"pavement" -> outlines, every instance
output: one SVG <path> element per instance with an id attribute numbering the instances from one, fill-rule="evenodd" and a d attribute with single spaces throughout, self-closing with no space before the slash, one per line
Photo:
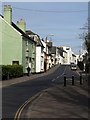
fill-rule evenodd
<path id="1" fill-rule="evenodd" d="M 21 115 L 21 118 L 50 118 L 61 118 L 59 119 L 63 120 L 63 118 L 80 118 L 82 120 L 84 119 L 89 120 L 89 104 L 90 96 L 88 94 L 88 84 L 87 79 L 84 73 L 83 85 L 77 84 L 73 85 L 75 86 L 69 85 L 66 86 L 66 87 L 60 84 L 55 85 L 54 83 L 52 86 L 52 87 L 45 90 L 40 94 L 40 96 L 27 106 L 26 107 L 23 111 Z"/>
<path id="2" fill-rule="evenodd" d="M 57 66 L 54 66 L 50 69 L 43 73 L 32 74 L 29 76 L 25 76 L 17 78 L 15 78 L 7 80 L 0 81 L 0 88 L 8 87 L 9 86 L 23 82 L 35 79 L 36 78 L 37 78 L 48 75 L 52 73 L 57 69 L 58 69 L 59 65 L 55 65 Z"/>
<path id="3" fill-rule="evenodd" d="M 28 107 L 24 110 L 22 115 L 21 118 L 88 118 L 88 94 L 87 89 L 84 89 L 79 86 L 72 86 L 74 87 L 70 86 L 65 87 L 57 85 L 53 87 L 44 91 L 43 92 L 37 99 L 33 101 L 33 103 L 28 105 Z"/>

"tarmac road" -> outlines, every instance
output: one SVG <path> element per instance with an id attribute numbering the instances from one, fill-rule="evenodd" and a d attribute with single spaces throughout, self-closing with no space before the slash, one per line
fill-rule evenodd
<path id="1" fill-rule="evenodd" d="M 65 74 L 68 78 L 68 83 L 66 84 L 71 84 L 71 78 L 73 74 L 75 76 L 75 80 L 77 77 L 79 81 L 79 75 L 76 71 L 72 71 L 70 70 L 70 66 L 64 65 L 58 65 L 57 69 L 54 72 L 53 69 L 55 68 L 53 68 L 49 71 L 52 71 L 48 74 L 49 70 L 46 74 L 41 75 L 41 77 L 37 75 L 37 77 L 32 79 L 33 80 L 30 80 L 22 82 L 12 85 L 5 87 L 2 89 L 2 118 L 14 118 L 15 115 L 19 107 L 26 101 L 31 97 L 35 95 L 37 93 L 41 91 L 51 87 L 56 84 L 61 84 L 62 86 L 63 82 L 63 78 Z M 78 80 L 77 83 L 79 82 Z"/>

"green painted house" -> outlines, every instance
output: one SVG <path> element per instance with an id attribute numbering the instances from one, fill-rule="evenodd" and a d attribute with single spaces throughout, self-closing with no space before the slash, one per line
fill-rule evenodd
<path id="1" fill-rule="evenodd" d="M 1 49 L 0 47 L 0 54 L 2 54 L 1 58 L 0 59 L 0 64 L 3 65 L 9 65 L 18 64 L 23 66 L 23 72 L 26 73 L 27 71 L 27 69 L 26 69 L 28 65 L 31 67 L 31 72 L 34 73 L 36 72 L 36 42 L 25 33 L 26 29 L 26 24 L 24 20 L 22 18 L 21 20 L 17 22 L 17 25 L 12 22 L 12 9 L 10 5 L 4 5 L 4 16 L 0 15 L 0 25 L 2 29 L 0 29 L 0 43 L 2 47 Z"/>

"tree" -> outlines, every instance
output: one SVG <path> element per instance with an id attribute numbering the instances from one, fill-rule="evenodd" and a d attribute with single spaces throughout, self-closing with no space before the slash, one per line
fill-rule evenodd
<path id="1" fill-rule="evenodd" d="M 90 71 L 90 29 L 89 24 L 90 26 L 90 18 L 88 21 L 88 25 L 87 22 L 84 27 L 80 29 L 86 30 L 84 31 L 85 32 L 81 34 L 81 39 L 84 40 L 84 45 L 87 51 L 87 55 L 86 53 L 84 57 L 84 61 L 86 68 L 85 66 L 85 71 L 89 73 Z"/>
<path id="2" fill-rule="evenodd" d="M 85 44 L 88 52 L 90 52 L 90 31 L 85 37 Z"/>

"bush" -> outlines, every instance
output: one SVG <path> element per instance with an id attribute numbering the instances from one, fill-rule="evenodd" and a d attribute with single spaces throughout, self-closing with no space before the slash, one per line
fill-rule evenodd
<path id="1" fill-rule="evenodd" d="M 83 70 L 84 69 L 84 65 L 82 61 L 78 61 L 78 66 L 80 70 Z"/>
<path id="2" fill-rule="evenodd" d="M 19 77 L 23 76 L 23 67 L 20 65 L 2 65 L 2 78 L 3 80 L 8 79 Z"/>

